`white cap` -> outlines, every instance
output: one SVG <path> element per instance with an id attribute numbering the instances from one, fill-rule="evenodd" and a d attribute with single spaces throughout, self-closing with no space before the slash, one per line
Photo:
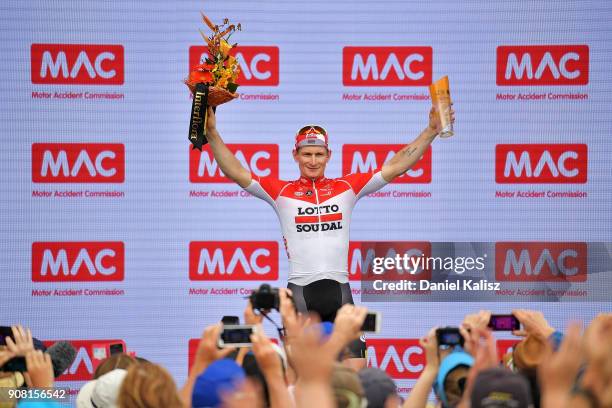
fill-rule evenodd
<path id="1" fill-rule="evenodd" d="M 77 396 L 76 404 L 78 408 L 117 408 L 116 403 L 122 383 L 128 372 L 123 369 L 115 369 L 101 376 L 96 380 L 87 382 L 80 390 Z"/>

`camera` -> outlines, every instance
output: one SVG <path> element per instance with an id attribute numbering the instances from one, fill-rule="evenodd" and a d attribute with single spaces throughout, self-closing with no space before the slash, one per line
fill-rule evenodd
<path id="1" fill-rule="evenodd" d="M 249 298 L 253 309 L 262 310 L 267 310 L 274 309 L 279 310 L 280 305 L 279 288 L 273 288 L 268 284 L 262 284 L 259 288 L 252 293 Z"/>
<path id="2" fill-rule="evenodd" d="M 221 321 L 222 325 L 239 325 L 240 323 L 239 317 L 237 316 L 232 316 L 226 315 L 222 317 Z"/>
<path id="3" fill-rule="evenodd" d="M 255 326 L 249 325 L 225 325 L 222 332 L 220 334 L 217 343 L 218 347 L 222 348 L 231 347 L 250 347 L 252 344 L 250 337 L 256 330 Z"/>
<path id="4" fill-rule="evenodd" d="M 520 323 L 516 317 L 511 314 L 506 315 L 492 315 L 489 322 L 488 326 L 491 330 L 496 331 L 512 331 L 520 329 Z"/>
<path id="5" fill-rule="evenodd" d="M 380 312 L 373 312 L 369 311 L 367 314 L 363 324 L 360 331 L 365 332 L 379 333 L 381 329 L 381 316 Z"/>
<path id="6" fill-rule="evenodd" d="M 458 327 L 445 327 L 443 328 L 439 328 L 436 330 L 436 334 L 438 346 L 444 346 L 442 345 L 451 346 L 464 346 L 464 339 L 460 332 Z"/>

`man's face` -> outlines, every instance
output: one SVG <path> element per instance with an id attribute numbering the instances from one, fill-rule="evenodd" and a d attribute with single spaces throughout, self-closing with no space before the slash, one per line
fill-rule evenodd
<path id="1" fill-rule="evenodd" d="M 293 151 L 294 159 L 298 164 L 301 176 L 308 178 L 315 179 L 323 176 L 327 164 L 330 158 L 330 154 L 326 148 L 322 146 L 305 146 L 299 148 L 298 151 Z"/>

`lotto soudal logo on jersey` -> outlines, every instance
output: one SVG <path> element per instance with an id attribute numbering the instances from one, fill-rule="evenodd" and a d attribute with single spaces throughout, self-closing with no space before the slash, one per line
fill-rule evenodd
<path id="1" fill-rule="evenodd" d="M 32 148 L 32 182 L 37 183 L 123 183 L 125 179 L 125 149 L 123 144 L 87 143 L 33 143 Z"/>
<path id="2" fill-rule="evenodd" d="M 519 45 L 515 46 L 497 46 L 497 73 L 496 80 L 498 86 L 517 86 L 586 85 L 589 81 L 589 47 L 585 45 Z"/>
<path id="3" fill-rule="evenodd" d="M 125 341 L 118 339 L 99 339 L 97 340 L 67 340 L 76 350 L 76 357 L 71 365 L 63 374 L 56 378 L 56 381 L 90 381 L 93 377 L 95 370 L 102 361 L 110 356 L 109 345 L 122 345 L 124 350 L 126 350 Z M 49 347 L 60 340 L 44 341 L 45 346 Z"/>
<path id="4" fill-rule="evenodd" d="M 537 282 L 541 281 L 550 282 L 583 282 L 587 280 L 588 269 L 587 264 L 588 257 L 587 244 L 583 242 L 497 242 L 495 246 L 495 266 L 496 280 L 501 281 L 526 282 Z"/>
<path id="5" fill-rule="evenodd" d="M 398 47 L 362 47 L 348 46 L 343 48 L 343 70 L 342 77 L 344 86 L 426 86 L 432 83 L 432 56 L 433 52 L 431 47 L 408 46 Z"/>
<path id="6" fill-rule="evenodd" d="M 124 49 L 122 45 L 99 44 L 31 44 L 31 80 L 33 84 L 95 85 L 120 85 L 124 83 Z"/>
<path id="7" fill-rule="evenodd" d="M 125 273 L 124 266 L 124 242 L 33 242 L 32 247 L 32 282 L 70 282 L 123 281 Z"/>
<path id="8" fill-rule="evenodd" d="M 496 149 L 496 166 L 495 174 L 496 182 L 502 184 L 532 184 L 547 183 L 554 184 L 587 183 L 588 156 L 586 144 L 497 144 Z"/>
<path id="9" fill-rule="evenodd" d="M 374 268 L 380 259 L 386 258 L 393 259 L 406 257 L 409 260 L 406 262 L 409 266 L 414 264 L 410 260 L 418 261 L 421 258 L 427 258 L 431 256 L 431 243 L 424 241 L 408 242 L 410 241 L 390 241 L 386 242 L 364 241 L 352 241 L 349 243 L 348 260 L 349 280 L 354 281 L 383 279 L 387 281 L 412 280 L 430 280 L 432 276 L 432 271 L 426 267 L 419 266 L 415 269 L 410 267 L 405 270 L 388 269 L 382 273 L 374 274 Z"/>
<path id="10" fill-rule="evenodd" d="M 278 177 L 279 161 L 278 145 L 274 144 L 228 144 L 227 147 L 241 163 L 243 167 L 249 170 L 258 177 Z M 189 174 L 190 183 L 234 183 L 223 174 L 210 149 L 208 144 L 201 151 L 190 148 L 189 153 L 190 157 Z"/>
<path id="11" fill-rule="evenodd" d="M 297 232 L 308 232 L 329 231 L 342 229 L 342 223 L 343 215 L 340 210 L 340 206 L 336 204 L 329 204 L 315 207 L 297 207 L 297 213 L 294 219 Z M 310 190 L 307 190 L 306 196 L 312 195 Z"/>
<path id="12" fill-rule="evenodd" d="M 379 168 L 405 146 L 397 144 L 345 144 L 342 148 L 342 170 L 343 174 L 356 173 L 367 173 Z M 432 178 L 431 169 L 432 158 L 431 147 L 428 147 L 421 159 L 409 170 L 404 174 L 394 179 L 391 183 L 417 183 L 424 184 L 431 183 Z"/>
<path id="13" fill-rule="evenodd" d="M 201 281 L 269 281 L 278 279 L 278 243 L 274 241 L 206 241 L 198 242 L 194 241 L 189 244 L 189 274 L 190 280 Z"/>
<path id="14" fill-rule="evenodd" d="M 279 83 L 279 48 L 275 46 L 243 46 L 234 47 L 230 54 L 236 57 L 240 70 L 237 82 L 240 86 L 277 86 Z M 189 69 L 190 71 L 197 65 L 204 62 L 207 57 L 207 46 L 191 46 L 189 50 Z"/>
<path id="15" fill-rule="evenodd" d="M 425 366 L 426 362 L 425 352 L 419 344 L 418 339 L 367 339 L 366 343 L 367 347 L 366 360 L 367 358 L 367 366 L 378 368 L 384 371 L 393 379 L 418 379 Z"/>

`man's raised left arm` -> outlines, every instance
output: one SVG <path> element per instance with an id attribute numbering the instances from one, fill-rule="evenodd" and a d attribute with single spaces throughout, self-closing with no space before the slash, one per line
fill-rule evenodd
<path id="1" fill-rule="evenodd" d="M 395 178 L 403 174 L 415 165 L 441 130 L 442 126 L 436 109 L 432 106 L 429 116 L 429 123 L 428 127 L 424 129 L 416 139 L 404 147 L 399 151 L 387 162 L 382 166 L 382 176 L 387 182 L 391 182 Z M 454 122 L 454 111 L 451 111 L 451 117 Z"/>

